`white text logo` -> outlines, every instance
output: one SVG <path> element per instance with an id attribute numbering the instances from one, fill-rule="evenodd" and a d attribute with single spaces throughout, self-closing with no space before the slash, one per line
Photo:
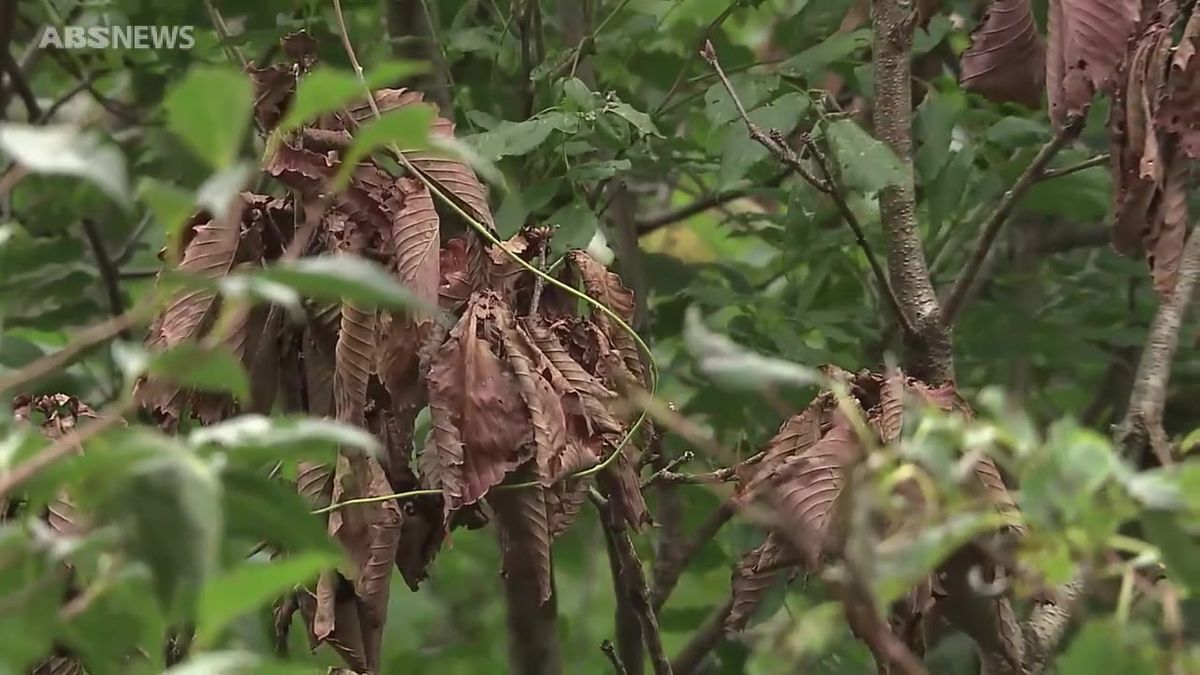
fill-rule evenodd
<path id="1" fill-rule="evenodd" d="M 195 45 L 193 26 L 154 26 L 146 25 L 124 26 L 83 26 L 70 25 L 62 27 L 47 26 L 41 36 L 39 43 L 40 48 L 52 47 L 63 49 L 190 49 Z"/>

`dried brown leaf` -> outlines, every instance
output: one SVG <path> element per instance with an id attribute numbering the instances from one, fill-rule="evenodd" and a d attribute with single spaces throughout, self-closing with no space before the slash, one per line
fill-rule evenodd
<path id="1" fill-rule="evenodd" d="M 734 567 L 731 582 L 732 608 L 725 621 L 725 632 L 741 632 L 758 609 L 769 590 L 785 576 L 785 570 L 802 562 L 776 534 L 769 533 L 763 543 L 744 554 Z"/>
<path id="2" fill-rule="evenodd" d="M 512 582 L 525 586 L 542 605 L 551 598 L 552 590 L 551 545 L 550 525 L 544 488 L 536 487 L 528 489 L 497 491 L 489 495 L 488 500 L 495 512 L 500 531 L 504 575 Z"/>
<path id="3" fill-rule="evenodd" d="M 1168 299 L 1173 294 L 1177 279 L 1184 246 L 1190 227 L 1190 221 L 1187 195 L 1192 173 L 1190 162 L 1178 157 L 1172 164 L 1163 189 L 1158 217 L 1154 221 L 1145 243 L 1147 259 L 1151 268 L 1154 287 L 1163 299 Z"/>
<path id="4" fill-rule="evenodd" d="M 776 480 L 788 459 L 802 454 L 816 443 L 822 436 L 830 424 L 829 414 L 834 404 L 834 397 L 828 393 L 823 393 L 813 400 L 804 411 L 785 420 L 774 437 L 766 445 L 763 458 L 753 468 L 743 488 L 739 491 L 738 500 L 745 503 L 757 497 L 763 488 Z"/>
<path id="5" fill-rule="evenodd" d="M 567 256 L 578 273 L 589 296 L 604 305 L 628 325 L 632 325 L 636 306 L 633 292 L 622 284 L 620 277 L 607 269 L 584 251 L 573 251 Z M 597 311 L 593 317 L 611 343 L 620 354 L 624 366 L 635 378 L 639 384 L 644 384 L 645 377 L 640 352 L 635 339 L 607 314 Z"/>
<path id="6" fill-rule="evenodd" d="M 960 80 L 964 88 L 997 102 L 1016 102 L 1031 108 L 1039 108 L 1045 84 L 1046 66 L 1045 46 L 1037 31 L 1037 26 L 1032 14 L 1030 0 L 994 0 L 972 34 L 972 45 L 962 54 Z"/>
<path id="7" fill-rule="evenodd" d="M 840 547 L 842 508 L 840 498 L 846 484 L 850 467 L 863 457 L 863 449 L 850 421 L 840 409 L 832 412 L 832 425 L 819 441 L 798 455 L 788 458 L 776 474 L 776 479 L 763 489 L 767 499 L 778 507 L 798 533 L 797 540 L 805 545 L 804 555 L 813 570 L 823 555 Z"/>
<path id="8" fill-rule="evenodd" d="M 494 229 L 494 223 L 488 203 L 486 190 L 470 167 L 438 150 L 400 148 L 409 161 L 436 184 L 463 203 L 474 218 L 483 224 Z M 424 100 L 422 93 L 411 90 L 399 89 L 381 89 L 374 92 L 374 98 L 380 113 L 412 105 L 426 105 L 433 109 L 435 115 L 430 131 L 432 137 L 454 138 L 454 123 L 438 115 L 437 106 Z M 352 121 L 363 123 L 374 115 L 366 102 L 349 110 Z"/>
<path id="9" fill-rule="evenodd" d="M 1085 116 L 1095 92 L 1112 93 L 1118 85 L 1118 70 L 1126 51 L 1126 42 L 1133 33 L 1140 16 L 1139 0 L 1050 0 L 1048 14 L 1048 39 L 1046 69 L 1047 94 L 1050 104 L 1050 117 L 1058 128 L 1065 128 L 1068 118 Z"/>

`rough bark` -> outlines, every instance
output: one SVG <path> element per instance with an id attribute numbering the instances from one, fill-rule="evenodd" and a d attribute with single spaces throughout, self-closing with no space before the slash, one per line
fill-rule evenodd
<path id="1" fill-rule="evenodd" d="M 890 147 L 906 170 L 902 184 L 884 189 L 879 196 L 880 211 L 886 234 L 888 272 L 894 292 L 914 331 L 905 340 L 905 370 L 912 375 L 934 384 L 953 379 L 952 338 L 942 320 L 938 301 L 931 282 L 917 227 L 912 164 L 912 124 L 911 51 L 916 9 L 910 0 L 876 0 L 873 4 L 873 67 L 875 94 L 873 125 L 876 137 Z"/>

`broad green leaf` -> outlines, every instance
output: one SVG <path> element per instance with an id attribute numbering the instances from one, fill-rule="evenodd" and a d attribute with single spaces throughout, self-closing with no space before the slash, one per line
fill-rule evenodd
<path id="1" fill-rule="evenodd" d="M 759 144 L 751 139 L 743 121 L 735 120 L 727 124 L 722 146 L 718 183 L 723 188 L 727 188 L 742 178 L 753 165 L 769 156 L 768 151 Z M 791 93 L 777 99 L 770 104 L 749 112 L 750 120 L 765 131 L 776 130 L 786 135 L 794 129 L 806 112 L 810 104 L 808 97 L 799 93 Z"/>
<path id="2" fill-rule="evenodd" d="M 886 606 L 903 595 L 954 551 L 980 534 L 999 525 L 999 515 L 994 513 L 984 514 L 967 512 L 950 516 L 946 521 L 933 526 L 924 527 L 914 533 L 906 531 L 881 542 L 874 551 L 875 575 L 871 582 L 875 590 L 875 597 L 881 606 Z"/>
<path id="3" fill-rule="evenodd" d="M 390 273 L 380 265 L 360 257 L 343 254 L 335 254 L 282 262 L 258 271 L 245 273 L 246 276 L 259 277 L 291 287 L 304 296 L 319 300 L 351 302 L 358 306 L 431 311 L 437 310 L 424 305 L 409 289 L 398 283 Z"/>
<path id="4" fill-rule="evenodd" d="M 591 112 L 599 108 L 599 101 L 597 95 L 593 92 L 577 77 L 571 77 L 562 81 L 564 99 L 581 112 Z"/>
<path id="5" fill-rule="evenodd" d="M 310 515 L 313 508 L 293 487 L 254 471 L 241 469 L 230 469 L 222 473 L 222 503 L 227 531 L 226 538 L 241 540 L 253 545 L 264 541 L 286 552 L 318 551 L 322 552 L 337 551 L 336 546 L 325 531 L 324 522 Z"/>
<path id="6" fill-rule="evenodd" d="M 947 221 L 953 222 L 955 216 L 962 217 L 958 207 L 966 195 L 973 173 L 975 157 L 975 149 L 971 146 L 966 146 L 957 152 L 953 153 L 932 182 L 927 183 L 926 201 L 930 222 L 934 227 L 939 228 Z"/>
<path id="7" fill-rule="evenodd" d="M 230 69 L 204 66 L 195 68 L 167 93 L 163 103 L 167 127 L 189 146 L 195 154 L 217 170 L 226 169 L 233 165 L 250 122 L 251 105 L 253 101 L 252 85 L 247 76 Z"/>
<path id="8" fill-rule="evenodd" d="M 825 127 L 834 159 L 837 163 L 843 180 L 850 189 L 866 192 L 876 192 L 886 187 L 902 184 L 905 179 L 905 169 L 891 149 L 871 136 L 854 121 L 843 119 L 831 122 Z"/>
<path id="9" fill-rule="evenodd" d="M 155 592 L 165 612 L 172 617 L 184 616 L 193 606 L 198 591 L 215 570 L 223 526 L 220 482 L 210 468 L 193 456 L 176 452 L 164 452 L 160 456 L 141 461 L 128 468 L 119 484 L 102 505 L 98 513 L 100 524 L 116 526 L 122 534 L 127 552 L 147 566 L 153 576 Z"/>
<path id="10" fill-rule="evenodd" d="M 173 184 L 151 177 L 144 177 L 139 181 L 137 193 L 140 201 L 144 202 L 166 235 L 167 250 L 173 252 L 179 249 L 179 236 L 183 227 L 195 210 L 195 198 L 193 194 Z"/>
<path id="11" fill-rule="evenodd" d="M 434 117 L 434 112 L 432 106 L 415 104 L 390 110 L 384 113 L 377 119 L 371 119 L 358 128 L 353 135 L 353 141 L 344 158 L 339 172 L 334 180 L 334 189 L 340 189 L 344 186 L 357 165 L 361 160 L 382 147 L 394 145 L 402 152 L 427 148 L 429 144 L 429 130 Z"/>
<path id="12" fill-rule="evenodd" d="M 557 211 L 547 219 L 545 224 L 555 229 L 551 245 L 551 251 L 557 256 L 572 250 L 586 248 L 597 232 L 599 224 L 594 213 L 584 201 L 575 201 Z"/>
<path id="13" fill-rule="evenodd" d="M 830 65 L 847 57 L 856 51 L 870 45 L 871 33 L 869 29 L 860 29 L 847 33 L 837 33 L 818 44 L 795 55 L 780 65 L 780 71 L 786 75 L 801 77 L 826 69 Z"/>
<path id="14" fill-rule="evenodd" d="M 239 616 L 260 609 L 278 597 L 290 591 L 298 584 L 314 579 L 323 570 L 337 566 L 340 557 L 332 554 L 309 552 L 269 562 L 247 561 L 210 579 L 201 593 L 197 608 L 196 639 L 200 648 L 213 644 L 227 625 Z"/>
<path id="15" fill-rule="evenodd" d="M 1014 148 L 1043 142 L 1051 138 L 1052 132 L 1046 123 L 1019 117 L 1010 116 L 1000 120 L 990 127 L 984 137 L 990 142 L 1005 148 Z"/>
<path id="16" fill-rule="evenodd" d="M 56 632 L 57 617 L 61 600 L 68 578 L 59 563 L 40 551 L 19 524 L 9 524 L 0 529 L 0 598 L 0 606 L 5 610 L 0 613 L 0 669 L 15 673 L 26 672 L 33 663 L 50 649 Z"/>
<path id="17" fill-rule="evenodd" d="M 493 162 L 508 156 L 522 156 L 531 152 L 547 140 L 552 132 L 557 131 L 573 134 L 579 127 L 579 118 L 578 114 L 552 111 L 537 115 L 523 122 L 502 122 L 495 128 L 484 133 L 466 137 L 462 140 L 480 155 Z"/>
<path id="18" fill-rule="evenodd" d="M 103 142 L 97 133 L 63 125 L 38 127 L 20 124 L 0 124 L 0 151 L 32 173 L 72 176 L 90 181 L 120 204 L 127 204 L 129 200 L 129 187 L 124 157 L 118 147 Z"/>
<path id="19" fill-rule="evenodd" d="M 597 181 L 607 179 L 624 172 L 632 170 L 632 163 L 627 159 L 620 160 L 604 160 L 571 167 L 565 176 L 571 181 Z"/>
<path id="20" fill-rule="evenodd" d="M 208 348 L 196 343 L 181 343 L 151 357 L 147 365 L 147 374 L 180 386 L 200 391 L 229 393 L 240 400 L 249 397 L 249 381 L 240 361 L 226 346 Z"/>
<path id="21" fill-rule="evenodd" d="M 1123 675 L 1159 675 L 1160 671 L 1146 655 L 1146 649 L 1153 649 L 1154 638 L 1149 635 L 1137 635 L 1143 632 L 1128 625 L 1120 625 L 1109 619 L 1093 619 L 1081 628 L 1061 655 L 1054 662 L 1054 672 L 1060 675 L 1095 675 L 1101 673 L 1119 673 Z"/>
<path id="22" fill-rule="evenodd" d="M 1197 544 L 1194 534 L 1182 527 L 1179 514 L 1147 508 L 1141 515 L 1141 523 L 1148 541 L 1158 548 L 1169 575 L 1176 583 L 1185 588 L 1192 594 L 1200 591 L 1200 544 Z"/>
<path id="23" fill-rule="evenodd" d="M 743 105 L 748 110 L 752 110 L 768 99 L 779 86 L 779 76 L 774 74 L 763 76 L 743 74 L 737 74 L 729 78 Z M 722 83 L 718 82 L 709 87 L 704 96 L 706 116 L 714 126 L 737 120 L 739 116 L 736 106 Z"/>
<path id="24" fill-rule="evenodd" d="M 364 92 L 388 85 L 426 71 L 428 66 L 421 62 L 395 60 L 383 63 L 364 76 L 365 84 L 354 73 L 322 66 L 318 66 L 301 80 L 287 114 L 277 127 L 280 132 L 286 132 L 313 121 L 323 114 L 338 111 L 355 101 L 367 99 Z"/>
<path id="25" fill-rule="evenodd" d="M 187 437 L 188 446 L 198 449 L 208 446 L 223 448 L 234 459 L 265 461 L 292 458 L 333 461 L 339 448 L 354 448 L 370 454 L 378 454 L 381 450 L 378 440 L 371 434 L 361 428 L 333 421 L 306 417 L 267 417 L 260 415 L 242 415 L 226 421 L 193 430 Z"/>
<path id="26" fill-rule="evenodd" d="M 930 90 L 916 112 L 914 123 L 914 132 L 919 145 L 914 157 L 914 166 L 924 185 L 930 185 L 946 165 L 951 149 L 951 142 L 954 128 L 962 109 L 960 97 L 940 94 L 934 90 Z"/>
<path id="27" fill-rule="evenodd" d="M 100 587 L 92 589 L 94 596 L 84 609 L 64 625 L 64 643 L 88 665 L 88 675 L 124 675 L 128 673 L 126 660 L 131 653 L 141 650 L 157 668 L 161 668 L 162 646 L 166 639 L 167 625 L 155 598 L 151 579 L 138 568 L 128 566 Z"/>
<path id="28" fill-rule="evenodd" d="M 618 102 L 606 104 L 606 110 L 622 118 L 631 124 L 638 132 L 642 136 L 650 136 L 663 137 L 657 128 L 648 114 L 637 110 L 628 104 L 623 102 L 617 101 Z"/>

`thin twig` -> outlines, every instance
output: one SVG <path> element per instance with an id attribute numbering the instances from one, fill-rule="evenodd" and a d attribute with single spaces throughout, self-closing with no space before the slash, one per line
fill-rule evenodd
<path id="1" fill-rule="evenodd" d="M 613 644 L 610 640 L 605 640 L 601 643 L 600 648 L 613 667 L 614 675 L 627 675 L 627 670 L 618 658 Z"/>
<path id="2" fill-rule="evenodd" d="M 124 313 L 124 302 L 120 288 L 119 271 L 113 263 L 109 256 L 102 236 L 91 218 L 85 217 L 82 221 L 82 226 L 86 237 L 93 252 L 107 295 L 112 315 L 116 317 Z M 130 335 L 127 329 L 117 333 L 124 339 L 129 339 Z"/>
<path id="3" fill-rule="evenodd" d="M 113 426 L 124 421 L 124 417 L 136 408 L 136 401 L 131 398 L 114 404 L 100 411 L 95 418 L 78 427 L 72 432 L 54 441 L 51 445 L 9 471 L 0 475 L 0 499 L 4 499 L 15 489 L 49 467 L 80 449 L 82 444 Z"/>
<path id="4" fill-rule="evenodd" d="M 670 566 L 664 566 L 660 571 L 653 599 L 653 605 L 656 612 L 660 611 L 670 596 L 683 572 L 704 546 L 708 545 L 724 525 L 730 521 L 737 510 L 730 501 L 725 501 L 708 515 L 685 545 L 681 546 Z"/>
<path id="5" fill-rule="evenodd" d="M 1020 199 L 1037 181 L 1048 163 L 1075 135 L 1069 126 L 1046 143 L 1003 197 L 982 228 L 971 256 L 964 266 L 942 306 L 942 319 L 946 326 L 952 326 L 968 295 L 999 232 Z"/>
<path id="6" fill-rule="evenodd" d="M 711 209 L 720 207 L 730 202 L 749 196 L 754 193 L 752 189 L 737 189 L 719 192 L 697 200 L 675 210 L 636 222 L 639 235 L 647 234 L 662 228 L 687 219 Z M 772 188 L 777 187 L 792 173 L 791 169 L 787 168 L 764 183 L 764 187 Z"/>
<path id="7" fill-rule="evenodd" d="M 117 317 L 111 318 L 82 330 L 64 347 L 0 378 L 0 393 L 15 391 L 25 384 L 39 379 L 68 365 L 85 351 L 109 340 L 137 324 L 155 303 L 147 295 L 147 299 Z"/>
<path id="8" fill-rule="evenodd" d="M 725 634 L 724 627 L 728 616 L 732 610 L 733 604 L 732 598 L 728 598 L 724 603 L 713 610 L 703 624 L 693 634 L 689 641 L 676 655 L 672 660 L 672 666 L 676 675 L 690 675 L 696 672 L 708 654 L 721 642 Z"/>
<path id="9" fill-rule="evenodd" d="M 0 55 L 2 62 L 3 70 L 7 71 L 10 85 L 21 98 L 27 112 L 27 119 L 31 122 L 35 122 L 41 118 L 43 113 L 38 102 L 37 98 L 16 61 L 6 48 Z"/>
<path id="10" fill-rule="evenodd" d="M 733 102 L 748 131 L 750 137 L 769 151 L 781 164 L 795 172 L 816 189 L 826 195 L 832 200 L 840 215 L 855 236 L 856 242 L 865 255 L 869 266 L 897 321 L 909 335 L 913 333 L 913 327 L 892 288 L 888 277 L 865 236 L 864 230 L 843 196 L 831 179 L 830 172 L 818 153 L 816 164 L 825 176 L 819 178 L 811 174 L 797 153 L 781 139 L 779 132 L 772 134 L 764 131 L 751 121 L 745 108 L 731 82 L 721 67 L 714 48 L 707 40 L 700 53 L 713 69 Z"/>
<path id="11" fill-rule="evenodd" d="M 231 36 L 229 28 L 220 12 L 215 6 L 211 0 L 202 1 L 216 32 L 229 59 L 239 64 L 244 71 L 248 67 L 248 61 L 238 46 L 230 44 Z"/>
<path id="12" fill-rule="evenodd" d="M 535 283 L 530 304 L 529 317 L 535 317 L 538 315 L 540 300 L 544 290 L 544 279 L 539 276 L 535 278 Z M 545 270 L 549 244 L 549 240 L 541 241 L 541 249 L 539 252 L 537 266 L 539 270 Z"/>
<path id="13" fill-rule="evenodd" d="M 1069 166 L 1053 169 L 1046 169 L 1042 171 L 1036 180 L 1040 182 L 1069 175 L 1081 171 L 1106 164 L 1110 158 L 1109 153 L 1105 153 Z"/>
<path id="14" fill-rule="evenodd" d="M 645 479 L 640 483 L 643 490 L 647 487 L 662 479 L 664 475 L 673 473 L 675 469 L 684 464 L 693 460 L 695 456 L 693 452 L 689 450 L 670 460 L 657 469 L 655 473 Z"/>
<path id="15" fill-rule="evenodd" d="M 612 543 L 621 582 L 618 592 L 623 592 L 637 615 L 642 631 L 643 638 L 655 675 L 673 675 L 672 667 L 665 654 L 662 643 L 656 616 L 651 604 L 650 597 L 641 563 L 620 515 L 613 512 L 610 504 L 602 504 L 593 498 L 598 510 L 602 527 Z"/>

